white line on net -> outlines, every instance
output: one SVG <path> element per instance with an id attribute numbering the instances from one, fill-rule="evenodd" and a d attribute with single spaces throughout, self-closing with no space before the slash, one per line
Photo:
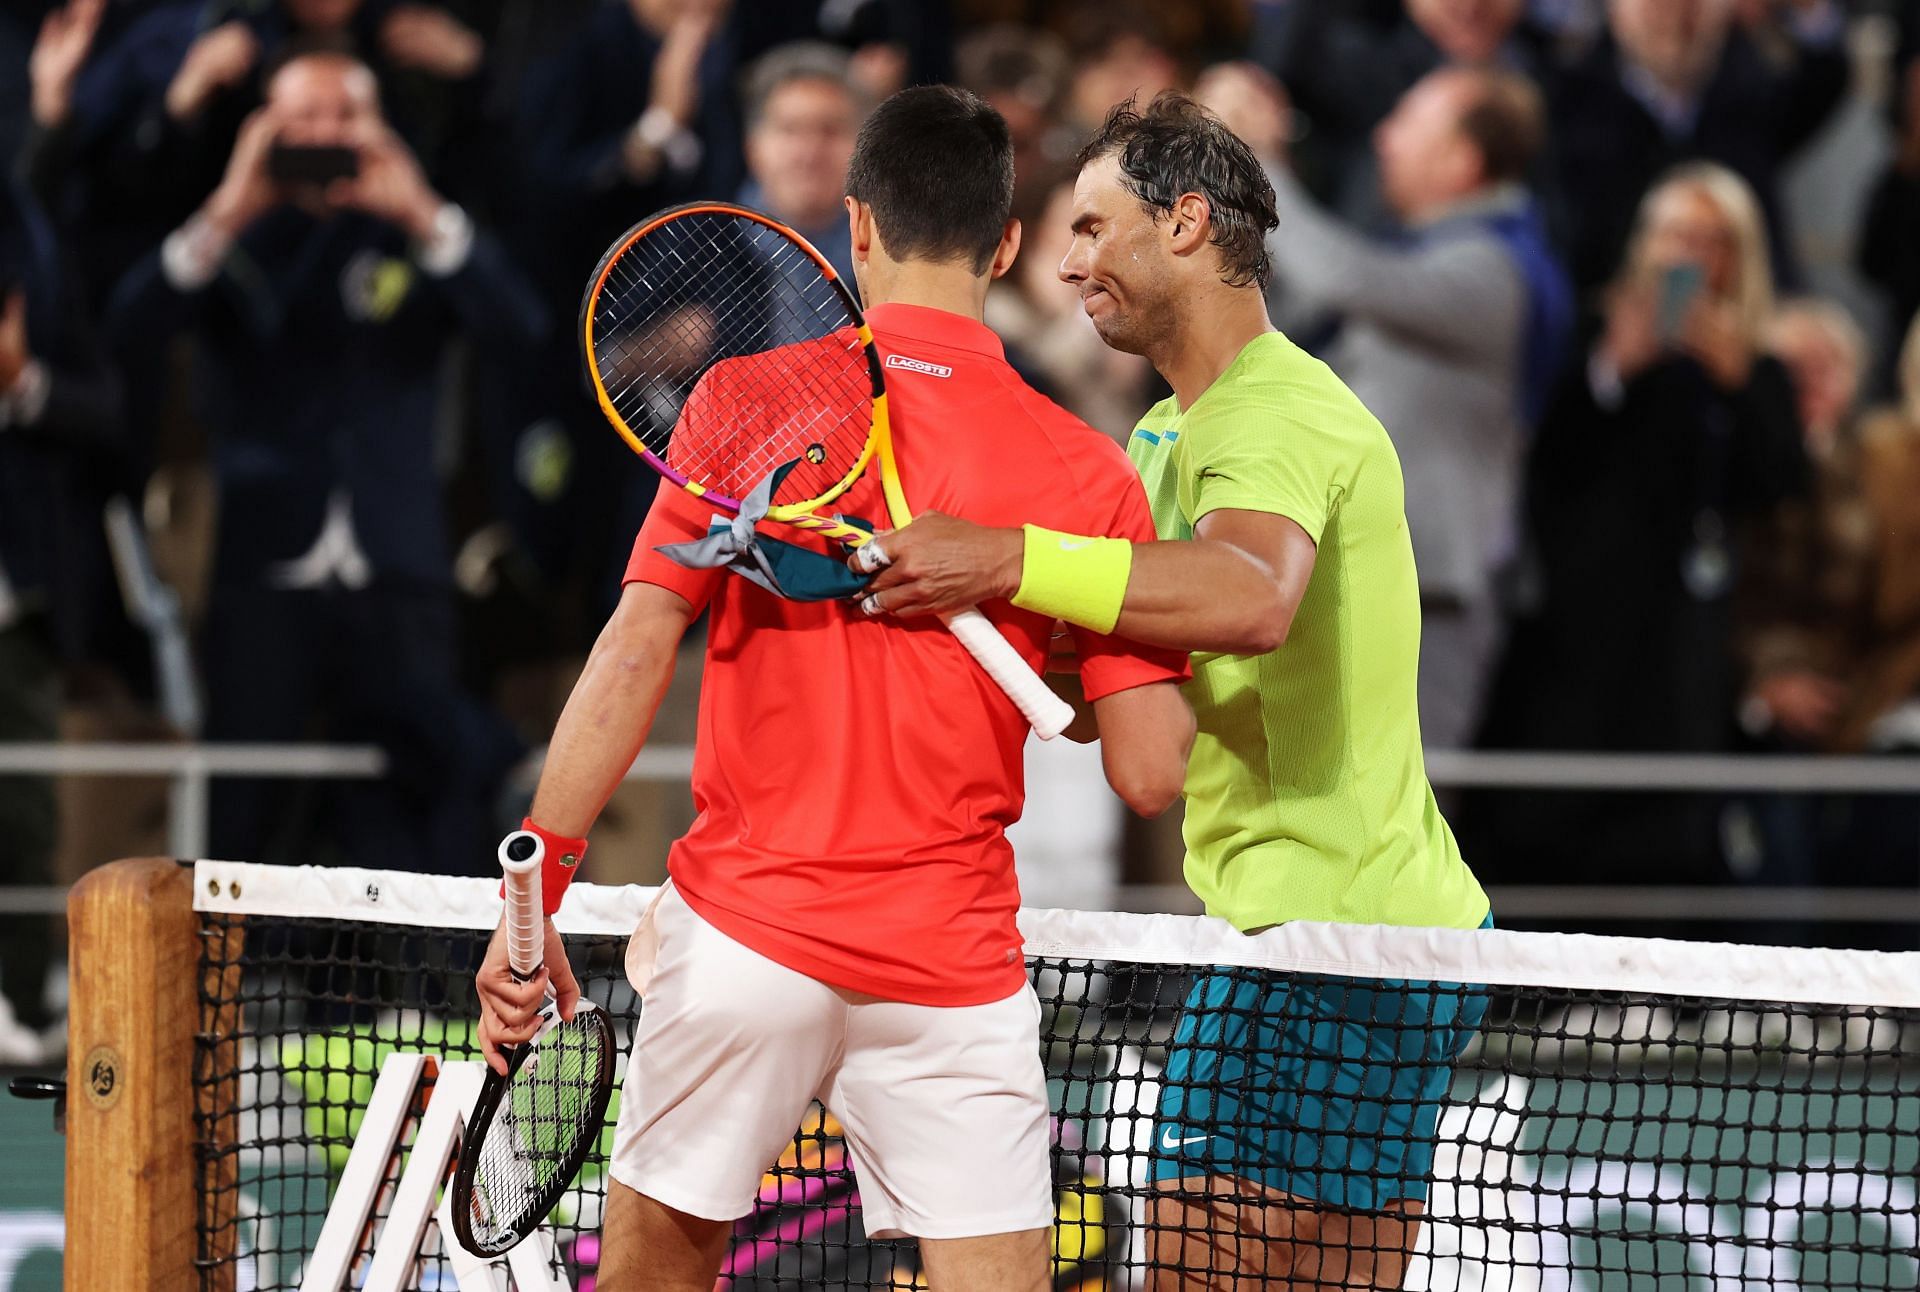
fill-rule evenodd
<path id="1" fill-rule="evenodd" d="M 1022 909 L 1019 923 L 1029 957 L 1146 964 L 1229 965 L 1355 977 L 1446 981 L 1709 999 L 1920 1009 L 1920 952 L 1892 953 L 1495 930 L 1425 929 L 1297 922 L 1247 936 L 1220 919 L 1198 916 Z M 195 909 L 207 913 L 349 920 L 435 928 L 492 929 L 500 919 L 499 881 L 346 868 L 290 867 L 202 860 L 195 865 Z M 657 889 L 575 883 L 555 921 L 563 934 L 627 936 Z"/>

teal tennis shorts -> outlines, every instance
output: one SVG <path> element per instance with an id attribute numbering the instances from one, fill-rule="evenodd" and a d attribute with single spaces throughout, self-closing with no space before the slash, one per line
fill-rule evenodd
<path id="1" fill-rule="evenodd" d="M 1157 1181 L 1209 1174 L 1228 1175 L 1344 1210 L 1377 1211 L 1395 1200 L 1426 1201 L 1439 1115 L 1455 1062 L 1477 1030 L 1488 1006 L 1485 988 L 1452 983 L 1320 977 L 1221 967 L 1198 978 L 1185 1001 L 1164 1072 L 1151 1158 L 1151 1177 Z"/>

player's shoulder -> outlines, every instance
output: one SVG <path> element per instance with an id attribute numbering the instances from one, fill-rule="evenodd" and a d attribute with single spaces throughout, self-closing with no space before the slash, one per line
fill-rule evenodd
<path id="1" fill-rule="evenodd" d="M 1276 331 L 1258 336 L 1190 410 L 1185 423 L 1193 438 L 1272 434 L 1278 427 L 1360 447 L 1387 440 L 1383 426 L 1326 363 Z"/>
<path id="2" fill-rule="evenodd" d="M 1067 464 L 1079 469 L 1131 479 L 1134 473 L 1123 448 L 1116 441 L 1052 399 L 1031 387 L 1009 367 L 1007 377 L 1015 399 L 1041 436 Z"/>

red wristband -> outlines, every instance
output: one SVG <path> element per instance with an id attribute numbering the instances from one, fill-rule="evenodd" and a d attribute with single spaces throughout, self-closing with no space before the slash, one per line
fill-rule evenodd
<path id="1" fill-rule="evenodd" d="M 561 836 L 543 828 L 527 816 L 519 828 L 537 836 L 543 844 L 543 861 L 541 877 L 542 902 L 544 914 L 549 917 L 556 913 L 579 865 L 583 861 L 588 845 L 586 839 Z M 504 882 L 500 893 L 504 899 Z"/>

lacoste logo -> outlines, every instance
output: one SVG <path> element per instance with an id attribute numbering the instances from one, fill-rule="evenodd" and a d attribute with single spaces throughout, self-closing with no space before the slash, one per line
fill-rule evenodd
<path id="1" fill-rule="evenodd" d="M 936 364 L 896 354 L 886 357 L 885 367 L 902 369 L 942 379 L 950 377 L 953 371 L 951 367 Z"/>
<path id="2" fill-rule="evenodd" d="M 1201 1142 L 1210 1139 L 1210 1135 L 1204 1134 L 1182 1138 L 1175 1138 L 1175 1127 L 1167 1127 L 1162 1130 L 1160 1147 L 1167 1151 L 1172 1151 L 1190 1144 Z"/>

